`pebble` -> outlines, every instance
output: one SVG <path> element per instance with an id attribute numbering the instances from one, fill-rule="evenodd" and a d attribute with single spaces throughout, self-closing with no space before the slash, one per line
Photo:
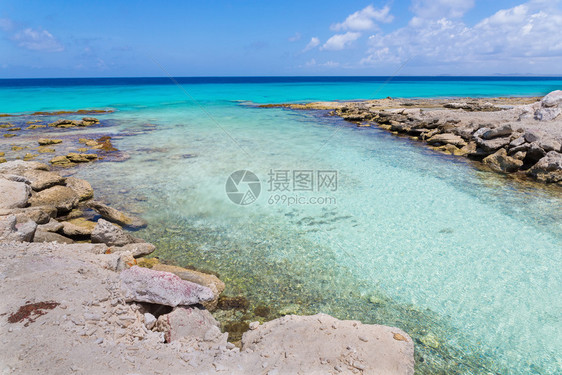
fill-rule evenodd
<path id="1" fill-rule="evenodd" d="M 365 365 L 364 365 L 360 363 L 356 362 L 352 365 L 356 368 L 362 371 L 366 369 Z"/>
<path id="2" fill-rule="evenodd" d="M 104 339 L 100 337 L 101 338 L 97 338 L 94 343 L 97 344 L 102 344 L 104 341 Z"/>
<path id="3" fill-rule="evenodd" d="M 368 342 L 368 339 L 364 336 L 358 336 L 359 340 L 360 340 L 364 342 Z"/>
<path id="4" fill-rule="evenodd" d="M 335 367 L 334 365 L 334 369 L 338 372 L 342 372 L 343 371 L 341 367 L 337 365 Z"/>
<path id="5" fill-rule="evenodd" d="M 249 323 L 249 328 L 250 330 L 254 330 L 258 328 L 260 324 L 258 321 L 254 321 L 254 322 Z"/>

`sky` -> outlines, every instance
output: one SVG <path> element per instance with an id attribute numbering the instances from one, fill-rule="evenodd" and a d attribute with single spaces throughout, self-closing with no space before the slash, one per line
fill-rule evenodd
<path id="1" fill-rule="evenodd" d="M 384 0 L 260 1 L 246 0 L 122 1 L 0 0 L 0 78 L 164 76 L 245 76 L 450 75 L 562 75 L 562 0 Z"/>

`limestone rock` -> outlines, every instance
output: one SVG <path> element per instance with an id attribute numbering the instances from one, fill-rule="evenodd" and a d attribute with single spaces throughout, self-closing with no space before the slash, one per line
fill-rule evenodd
<path id="1" fill-rule="evenodd" d="M 55 206 L 59 214 L 71 211 L 78 203 L 79 201 L 78 195 L 70 188 L 66 186 L 58 186 L 58 185 L 36 193 L 29 199 L 29 203 L 33 206 L 50 205 Z"/>
<path id="2" fill-rule="evenodd" d="M 210 341 L 214 339 L 218 339 L 222 336 L 218 323 L 209 311 L 195 307 L 186 308 L 184 307 L 176 307 L 171 313 L 160 316 L 156 324 L 156 331 L 164 332 L 166 342 L 170 343 L 184 337 L 189 337 L 199 339 L 204 338 Z M 226 344 L 226 337 L 223 341 L 223 344 Z"/>
<path id="3" fill-rule="evenodd" d="M 440 134 L 437 134 L 427 140 L 427 143 L 431 145 L 438 145 L 451 144 L 458 147 L 463 147 L 467 144 L 465 140 L 461 137 L 457 135 L 450 133 L 444 133 Z"/>
<path id="4" fill-rule="evenodd" d="M 214 296 L 210 289 L 197 284 L 186 281 L 171 273 L 156 271 L 142 267 L 134 266 L 121 272 L 121 288 L 127 301 L 147 302 L 175 307 L 179 305 L 190 305 L 212 300 Z"/>
<path id="5" fill-rule="evenodd" d="M 10 241 L 31 242 L 35 233 L 37 228 L 37 224 L 31 220 L 21 224 L 17 224 L 17 220 L 15 215 L 9 215 L 7 216 L 0 216 L 0 241 Z"/>
<path id="6" fill-rule="evenodd" d="M 512 134 L 513 130 L 510 124 L 505 124 L 505 125 L 492 129 L 489 130 L 483 133 L 481 138 L 487 140 L 488 140 L 499 137 L 503 137 L 508 136 Z"/>
<path id="7" fill-rule="evenodd" d="M 59 243 L 70 244 L 74 242 L 74 241 L 66 237 L 59 234 L 40 230 L 37 230 L 34 235 L 33 242 L 43 243 L 46 242 L 55 242 Z"/>
<path id="8" fill-rule="evenodd" d="M 7 174 L 22 175 L 24 171 L 33 170 L 42 170 L 49 171 L 49 166 L 43 163 L 31 161 L 15 160 L 0 165 L 0 174 L 6 173 Z"/>
<path id="9" fill-rule="evenodd" d="M 245 349 L 258 353 L 263 358 L 272 357 L 277 348 L 283 348 L 284 356 L 290 359 L 283 368 L 283 373 L 291 374 L 302 373 L 336 373 L 334 366 L 341 366 L 349 370 L 344 373 L 414 375 L 414 345 L 412 339 L 403 331 L 397 328 L 378 325 L 369 325 L 354 321 L 342 321 L 322 313 L 311 316 L 287 316 L 259 325 L 256 329 L 245 332 L 242 339 L 242 344 Z M 342 357 L 342 353 L 353 353 L 352 363 Z M 319 369 L 319 358 L 326 364 L 325 368 Z M 350 365 L 354 367 L 352 372 Z"/>
<path id="10" fill-rule="evenodd" d="M 225 284 L 219 278 L 213 275 L 193 270 L 191 270 L 176 266 L 158 263 L 152 266 L 153 270 L 168 272 L 172 273 L 184 280 L 188 281 L 210 288 L 215 298 L 207 303 L 209 304 L 204 306 L 212 311 L 216 307 L 220 294 L 225 290 Z"/>
<path id="11" fill-rule="evenodd" d="M 535 114 L 535 119 L 541 121 L 551 121 L 555 119 L 562 113 L 562 109 L 560 108 L 552 107 L 554 108 L 542 108 L 536 111 Z"/>
<path id="12" fill-rule="evenodd" d="M 8 180 L 4 178 L 0 175 L 0 208 L 13 208 L 24 207 L 27 205 L 31 192 L 30 186 L 22 182 Z"/>
<path id="13" fill-rule="evenodd" d="M 562 181 L 562 154 L 554 151 L 551 151 L 542 158 L 532 167 L 528 170 L 528 175 L 542 182 L 551 183 L 558 183 Z"/>
<path id="14" fill-rule="evenodd" d="M 72 189 L 78 196 L 79 200 L 82 201 L 90 199 L 94 197 L 94 191 L 89 182 L 85 180 L 80 179 L 73 177 L 66 177 L 66 185 Z"/>
<path id="15" fill-rule="evenodd" d="M 91 208 L 100 214 L 103 218 L 107 220 L 118 224 L 122 226 L 127 226 L 134 229 L 143 228 L 147 226 L 147 222 L 140 218 L 128 215 L 116 209 L 106 205 L 100 202 L 94 201 L 88 203 L 88 207 Z"/>
<path id="16" fill-rule="evenodd" d="M 50 232 L 54 233 L 59 231 L 63 228 L 63 224 L 54 219 L 51 218 L 49 222 L 38 226 L 37 230 L 46 232 Z"/>
<path id="17" fill-rule="evenodd" d="M 56 185 L 63 185 L 65 181 L 65 178 L 56 173 L 42 170 L 28 170 L 23 173 L 23 176 L 29 180 L 31 184 L 31 188 L 35 191 L 40 191 L 52 187 Z"/>
<path id="18" fill-rule="evenodd" d="M 113 224 L 103 219 L 99 219 L 96 226 L 91 234 L 91 239 L 93 243 L 103 243 L 109 246 L 123 246 L 128 244 L 142 242 L 142 240 L 137 239 L 130 235 L 126 233 L 120 228 Z"/>
<path id="19" fill-rule="evenodd" d="M 510 137 L 505 137 L 501 138 L 494 138 L 493 139 L 487 140 L 480 138 L 476 138 L 476 142 L 478 146 L 487 152 L 494 152 L 500 148 L 509 145 L 510 141 Z"/>
<path id="20" fill-rule="evenodd" d="M 62 228 L 61 230 L 64 235 L 71 238 L 80 237 L 87 237 L 91 235 L 93 231 L 92 229 L 85 227 L 76 225 L 72 223 L 68 222 L 62 222 Z"/>
<path id="21" fill-rule="evenodd" d="M 541 105 L 544 107 L 554 107 L 562 105 L 562 90 L 557 90 L 551 92 L 544 97 L 541 101 Z"/>
<path id="22" fill-rule="evenodd" d="M 62 140 L 58 139 L 54 139 L 40 138 L 38 141 L 39 145 L 43 146 L 48 145 L 58 144 L 62 143 Z"/>
<path id="23" fill-rule="evenodd" d="M 138 257 L 151 254 L 155 249 L 155 245 L 148 243 L 141 242 L 143 243 L 135 243 L 127 244 L 123 246 L 116 246 L 112 247 L 112 252 L 122 252 L 127 251 L 131 253 L 135 258 Z"/>
<path id="24" fill-rule="evenodd" d="M 491 169 L 497 172 L 507 173 L 511 173 L 516 171 L 520 169 L 523 165 L 523 161 L 514 158 L 507 155 L 507 151 L 502 148 L 495 153 L 483 159 L 484 164 L 488 165 Z"/>
<path id="25" fill-rule="evenodd" d="M 50 160 L 50 163 L 56 166 L 67 167 L 73 166 L 74 164 L 65 156 L 56 156 Z"/>

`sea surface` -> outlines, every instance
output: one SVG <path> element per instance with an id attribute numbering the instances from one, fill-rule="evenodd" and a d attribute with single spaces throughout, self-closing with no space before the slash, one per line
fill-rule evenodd
<path id="1" fill-rule="evenodd" d="M 341 318 L 401 327 L 415 340 L 417 374 L 562 374 L 562 193 L 521 183 L 481 170 L 457 157 L 440 155 L 418 144 L 373 128 L 360 128 L 320 111 L 297 111 L 275 108 L 258 108 L 254 104 L 394 97 L 540 96 L 562 87 L 562 78 L 464 77 L 258 77 L 254 78 L 151 78 L 40 80 L 0 80 L 0 113 L 22 114 L 41 111 L 115 108 L 115 113 L 97 115 L 103 126 L 90 131 L 112 135 L 114 145 L 129 157 L 123 162 L 98 162 L 80 169 L 77 175 L 91 181 L 99 197 L 118 207 L 143 215 L 150 227 L 135 234 L 159 246 L 155 254 L 163 260 L 216 272 L 227 283 L 226 295 L 247 297 L 251 307 L 268 306 L 270 318 L 288 313 L 309 314 L 323 312 Z M 18 142 L 14 139 L 0 139 L 3 144 Z"/>

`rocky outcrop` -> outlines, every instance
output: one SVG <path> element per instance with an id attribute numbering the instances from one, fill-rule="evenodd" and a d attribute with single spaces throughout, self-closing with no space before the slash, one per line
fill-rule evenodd
<path id="1" fill-rule="evenodd" d="M 413 100 L 406 103 L 408 107 L 400 107 L 401 103 L 387 98 L 373 101 L 321 103 L 321 109 L 333 108 L 332 114 L 356 123 L 360 126 L 374 126 L 424 142 L 435 150 L 448 154 L 467 157 L 484 163 L 493 171 L 525 177 L 530 177 L 540 182 L 562 185 L 559 176 L 557 160 L 562 153 L 562 117 L 558 117 L 562 110 L 562 91 L 558 90 L 533 103 L 522 101 L 522 105 L 506 106 L 502 107 L 491 103 L 487 104 L 481 100 L 474 100 L 474 105 L 468 106 L 464 103 L 445 103 L 441 100 Z M 282 106 L 297 109 L 307 109 L 316 108 L 315 102 L 305 106 L 291 105 Z M 470 116 L 458 110 L 471 111 Z M 435 107 L 441 109 L 431 110 Z"/>
<path id="2" fill-rule="evenodd" d="M 187 281 L 183 280 L 174 274 L 167 272 L 156 271 L 146 268 L 135 266 L 121 272 L 121 287 L 127 301 L 145 302 L 175 307 L 179 305 L 191 305 L 206 301 L 211 301 L 214 297 L 212 292 L 209 288 Z"/>

